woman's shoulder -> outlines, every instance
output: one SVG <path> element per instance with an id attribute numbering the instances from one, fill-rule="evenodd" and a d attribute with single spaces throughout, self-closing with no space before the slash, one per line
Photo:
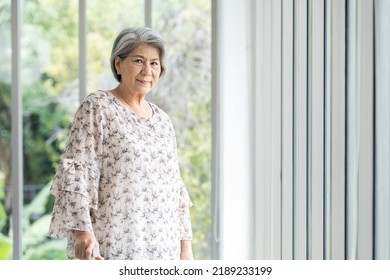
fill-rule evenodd
<path id="1" fill-rule="evenodd" d="M 98 90 L 87 95 L 86 97 L 81 103 L 78 108 L 76 115 L 80 116 L 81 115 L 86 116 L 84 115 L 95 116 L 103 116 L 108 115 L 111 109 L 112 111 L 111 107 L 109 93 L 105 91 L 99 90 Z"/>
<path id="2" fill-rule="evenodd" d="M 80 105 L 80 108 L 100 109 L 104 109 L 105 107 L 109 106 L 110 102 L 112 102 L 110 99 L 109 93 L 106 91 L 100 90 L 96 91 L 88 94 L 85 99 L 84 99 Z"/>
<path id="3" fill-rule="evenodd" d="M 91 103 L 108 102 L 110 98 L 109 95 L 108 91 L 101 90 L 97 90 L 97 91 L 92 92 L 87 95 L 83 102 Z"/>
<path id="4" fill-rule="evenodd" d="M 162 120 L 164 121 L 171 122 L 171 120 L 167 112 L 159 106 L 154 103 L 150 102 L 148 102 L 152 108 L 153 109 L 154 117 L 155 118 L 161 121 Z"/>
<path id="5" fill-rule="evenodd" d="M 158 115 L 162 115 L 169 118 L 168 114 L 159 106 L 152 102 L 148 101 L 148 102 L 152 108 L 154 113 Z"/>

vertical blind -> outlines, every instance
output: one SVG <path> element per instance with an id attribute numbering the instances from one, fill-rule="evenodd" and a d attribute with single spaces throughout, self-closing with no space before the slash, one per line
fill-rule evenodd
<path id="1" fill-rule="evenodd" d="M 375 163 L 374 175 L 375 181 L 375 206 L 374 210 L 375 216 L 375 258 L 380 259 L 390 259 L 390 171 L 390 96 L 390 35 L 390 1 L 382 0 L 375 0 L 375 19 L 374 23 L 375 29 L 374 35 L 375 39 L 375 68 L 374 66 L 375 74 L 375 116 Z"/>
<path id="2" fill-rule="evenodd" d="M 256 39 L 255 50 L 255 137 L 256 248 L 256 259 L 390 259 L 390 209 L 389 205 L 390 135 L 390 72 L 389 67 L 390 1 L 376 0 L 262 0 L 252 2 L 257 15 L 253 32 Z"/>

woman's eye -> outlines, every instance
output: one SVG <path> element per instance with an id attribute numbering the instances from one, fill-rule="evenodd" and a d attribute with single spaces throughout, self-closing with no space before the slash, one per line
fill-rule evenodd
<path id="1" fill-rule="evenodd" d="M 135 62 L 138 63 L 142 63 L 144 62 L 140 59 L 136 59 Z"/>
<path id="2" fill-rule="evenodd" d="M 157 62 L 152 62 L 152 66 L 156 66 L 155 67 L 159 66 L 159 63 Z"/>

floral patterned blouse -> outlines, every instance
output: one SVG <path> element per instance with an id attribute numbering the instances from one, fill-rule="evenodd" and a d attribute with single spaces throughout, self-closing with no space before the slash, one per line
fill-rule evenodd
<path id="1" fill-rule="evenodd" d="M 111 92 L 97 91 L 88 96 L 80 106 L 75 116 L 70 135 L 60 165 L 53 179 L 51 193 L 56 197 L 49 232 L 49 237 L 67 237 L 67 253 L 69 258 L 74 258 L 74 230 L 93 231 L 98 241 L 101 255 L 106 259 L 144 259 L 165 260 L 180 259 L 180 240 L 192 240 L 192 233 L 189 209 L 192 203 L 181 178 L 177 159 L 175 134 L 173 126 L 167 114 L 154 104 L 149 103 L 153 110 L 153 116 L 147 119 L 139 117 L 122 104 Z"/>

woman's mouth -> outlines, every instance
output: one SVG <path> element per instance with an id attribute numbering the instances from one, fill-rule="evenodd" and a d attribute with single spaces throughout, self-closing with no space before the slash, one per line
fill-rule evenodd
<path id="1" fill-rule="evenodd" d="M 141 84 L 145 86 L 148 85 L 152 84 L 151 83 L 151 81 L 145 80 L 138 80 L 137 78 L 137 81 Z"/>

